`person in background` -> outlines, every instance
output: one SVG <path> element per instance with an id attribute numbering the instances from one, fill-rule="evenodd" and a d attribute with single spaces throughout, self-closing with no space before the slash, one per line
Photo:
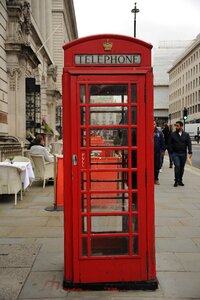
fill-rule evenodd
<path id="1" fill-rule="evenodd" d="M 175 166 L 174 170 L 175 180 L 174 187 L 180 186 L 184 186 L 184 184 L 182 180 L 184 172 L 184 169 L 187 157 L 187 151 L 189 155 L 190 160 L 192 157 L 192 149 L 191 140 L 189 134 L 183 130 L 183 122 L 178 120 L 175 124 L 175 126 L 176 130 L 169 136 L 168 147 L 171 154 Z"/>
<path id="2" fill-rule="evenodd" d="M 165 152 L 165 147 L 163 134 L 157 127 L 156 121 L 154 121 L 154 182 L 156 185 L 160 185 L 159 178 L 158 179 L 160 167 L 161 156 L 163 156 Z"/>
<path id="3" fill-rule="evenodd" d="M 165 148 L 167 149 L 169 157 L 169 168 L 172 168 L 173 164 L 172 156 L 169 151 L 168 146 L 169 137 L 171 133 L 171 131 L 167 123 L 164 123 L 164 127 L 162 131 L 162 132 L 164 136 Z M 164 157 L 163 156 L 162 163 L 163 164 Z"/>
<path id="4" fill-rule="evenodd" d="M 44 160 L 47 162 L 52 162 L 54 160 L 52 155 L 50 155 L 50 154 L 45 147 L 45 143 L 44 138 L 42 135 L 37 135 L 34 141 L 34 145 L 32 147 L 31 145 L 30 154 L 33 155 L 42 155 L 44 156 Z"/>

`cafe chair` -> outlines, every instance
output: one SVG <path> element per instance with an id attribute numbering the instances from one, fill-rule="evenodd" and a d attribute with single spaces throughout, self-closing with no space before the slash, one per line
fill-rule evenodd
<path id="1" fill-rule="evenodd" d="M 21 198 L 22 201 L 22 183 L 20 175 L 21 170 L 20 169 L 16 167 L 11 165 L 12 166 L 0 166 L 0 195 L 6 194 L 11 195 L 9 194 L 14 194 L 15 196 L 15 205 L 17 205 L 17 195 L 20 190 Z"/>
<path id="2" fill-rule="evenodd" d="M 51 144 L 52 149 L 51 152 L 52 154 L 56 154 L 61 155 L 63 152 L 63 147 L 62 140 L 58 140 L 60 141 L 54 142 Z"/>
<path id="3" fill-rule="evenodd" d="M 30 157 L 33 163 L 34 167 L 35 179 L 38 180 L 43 180 L 43 188 L 45 188 L 46 179 L 47 180 L 51 178 L 54 178 L 54 162 L 45 162 L 44 157 L 41 155 L 30 155 Z"/>

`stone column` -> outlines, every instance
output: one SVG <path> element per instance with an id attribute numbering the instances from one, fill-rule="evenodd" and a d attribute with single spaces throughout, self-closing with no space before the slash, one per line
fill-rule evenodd
<path id="1" fill-rule="evenodd" d="M 46 40 L 49 39 L 46 44 L 51 55 L 53 55 L 53 39 L 52 30 L 53 32 L 52 23 L 52 1 L 46 0 L 45 0 L 46 14 Z"/>
<path id="2" fill-rule="evenodd" d="M 39 29 L 40 27 L 40 12 L 39 1 L 41 0 L 32 0 L 31 3 L 31 8 L 33 17 L 38 27 Z"/>
<path id="3" fill-rule="evenodd" d="M 41 1 L 39 1 L 40 17 L 40 27 L 42 36 L 44 41 L 46 40 L 46 26 L 47 28 L 46 19 L 46 14 L 45 1 L 43 0 Z"/>
<path id="4" fill-rule="evenodd" d="M 8 109 L 9 113 L 8 114 L 8 133 L 11 135 L 22 137 L 26 137 L 26 126 L 25 122 L 26 110 L 26 105 L 24 100 L 25 98 L 25 70 L 18 65 L 19 66 L 9 66 L 8 69 L 9 86 L 8 95 L 9 100 Z"/>

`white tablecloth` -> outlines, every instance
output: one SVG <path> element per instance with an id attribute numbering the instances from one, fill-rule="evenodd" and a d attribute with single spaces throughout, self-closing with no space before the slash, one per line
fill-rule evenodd
<path id="1" fill-rule="evenodd" d="M 12 164 L 9 162 L 0 162 L 0 165 L 8 166 L 6 165 L 18 167 L 20 170 L 21 168 L 21 172 L 20 174 L 21 180 L 23 184 L 24 189 L 26 189 L 34 179 L 35 177 L 32 167 L 31 162 L 13 162 Z"/>

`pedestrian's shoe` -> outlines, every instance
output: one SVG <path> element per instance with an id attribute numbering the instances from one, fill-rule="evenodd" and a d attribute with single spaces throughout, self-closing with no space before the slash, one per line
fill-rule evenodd
<path id="1" fill-rule="evenodd" d="M 169 167 L 170 168 L 172 168 L 174 166 L 170 164 Z"/>
<path id="2" fill-rule="evenodd" d="M 184 186 L 184 184 L 181 180 L 180 182 L 178 182 L 179 187 L 180 186 Z"/>
<path id="3" fill-rule="evenodd" d="M 178 182 L 175 182 L 174 185 L 174 187 L 177 187 L 178 186 Z"/>
<path id="4" fill-rule="evenodd" d="M 159 180 L 155 180 L 154 182 L 156 185 L 160 185 L 160 184 Z"/>

